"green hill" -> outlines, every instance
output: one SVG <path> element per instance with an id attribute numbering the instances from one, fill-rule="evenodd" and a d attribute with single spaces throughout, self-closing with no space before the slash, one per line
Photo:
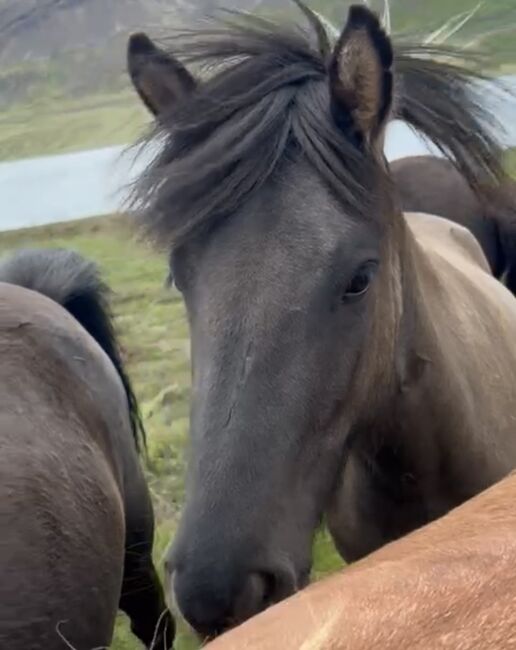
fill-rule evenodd
<path id="1" fill-rule="evenodd" d="M 135 29 L 148 29 L 151 34 L 160 36 L 190 20 L 192 16 L 209 12 L 219 5 L 243 9 L 294 15 L 298 13 L 291 0 L 113 0 L 107 3 L 103 0 L 0 0 L 0 160 L 70 151 L 129 142 L 141 130 L 147 119 L 130 88 L 125 71 L 125 45 L 128 34 Z M 491 52 L 494 66 L 508 70 L 516 66 L 516 6 L 513 0 L 488 0 L 460 33 L 460 40 Z M 391 0 L 393 30 L 428 34 L 441 26 L 452 17 L 476 6 L 476 0 Z M 333 20 L 337 25 L 343 22 L 348 4 L 333 0 L 312 0 L 307 3 Z M 371 4 L 379 10 L 384 6 L 382 0 L 373 0 Z"/>

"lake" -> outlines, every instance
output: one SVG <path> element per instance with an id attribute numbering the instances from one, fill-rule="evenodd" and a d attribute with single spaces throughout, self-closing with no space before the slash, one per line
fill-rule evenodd
<path id="1" fill-rule="evenodd" d="M 130 184 L 145 167 L 151 156 L 150 152 L 141 152 L 123 147 L 111 147 L 90 151 L 0 163 L 0 230 L 8 230 L 77 219 L 116 212 L 122 209 L 127 199 Z M 387 159 L 392 160 L 405 156 L 439 152 L 414 133 L 402 122 L 393 122 L 388 129 L 385 148 Z M 516 146 L 516 107 L 508 96 L 496 95 L 490 90 L 487 100 L 501 123 L 506 125 L 507 132 L 501 137 L 508 148 Z M 516 94 L 516 75 L 502 77 L 502 82 Z"/>

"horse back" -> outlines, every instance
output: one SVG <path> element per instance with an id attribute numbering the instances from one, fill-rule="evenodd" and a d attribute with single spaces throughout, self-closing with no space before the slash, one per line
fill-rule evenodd
<path id="1" fill-rule="evenodd" d="M 123 433 L 131 440 L 125 397 L 117 375 L 99 346 L 60 306 L 39 294 L 6 284 L 0 284 L 0 382 L 2 389 L 0 397 L 0 547 L 0 648 L 7 644 L 15 650 L 31 647 L 59 648 L 63 646 L 62 636 L 78 650 L 110 644 L 122 579 L 125 531 L 122 486 L 122 463 L 116 446 Z"/>
<path id="2" fill-rule="evenodd" d="M 487 273 L 491 273 L 488 261 L 478 241 L 468 228 L 450 220 L 433 214 L 418 212 L 409 212 L 404 214 L 410 229 L 425 249 L 430 248 L 449 258 L 454 258 L 456 266 L 459 267 L 470 264 L 477 266 Z"/>
<path id="3" fill-rule="evenodd" d="M 67 418 L 74 417 L 81 421 L 87 430 L 87 436 L 103 451 L 119 481 L 122 472 L 120 458 L 123 448 L 128 447 L 133 451 L 131 426 L 128 415 L 127 399 L 120 379 L 112 363 L 100 346 L 70 314 L 54 301 L 36 292 L 0 282 L 0 346 L 2 357 L 0 372 L 4 395 L 11 389 L 25 408 L 38 412 L 41 405 L 52 404 L 52 415 L 65 414 Z M 2 394 L 0 396 L 0 408 L 4 407 Z"/>
<path id="4" fill-rule="evenodd" d="M 471 231 L 480 244 L 495 275 L 499 276 L 504 269 L 496 229 L 495 219 L 490 216 L 465 179 L 452 163 L 446 159 L 432 156 L 412 156 L 393 161 L 390 165 L 390 170 L 398 191 L 402 210 L 408 213 L 422 212 L 441 216 L 465 227 Z"/>

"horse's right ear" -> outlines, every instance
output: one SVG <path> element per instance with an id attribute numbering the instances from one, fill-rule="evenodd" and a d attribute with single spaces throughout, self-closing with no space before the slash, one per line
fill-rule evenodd
<path id="1" fill-rule="evenodd" d="M 181 63 L 156 46 L 146 34 L 138 33 L 130 36 L 127 51 L 127 66 L 130 77 L 135 88 L 143 102 L 153 115 L 158 116 L 168 111 L 175 103 L 180 98 L 194 90 L 196 86 L 196 82 L 194 78 Z"/>

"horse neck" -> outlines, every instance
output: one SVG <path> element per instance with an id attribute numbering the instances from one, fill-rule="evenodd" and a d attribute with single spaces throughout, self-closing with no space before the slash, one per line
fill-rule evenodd
<path id="1" fill-rule="evenodd" d="M 492 458 L 485 447 L 491 442 L 473 422 L 465 378 L 456 374 L 457 351 L 448 347 L 450 323 L 443 323 L 447 302 L 438 302 L 447 289 L 447 277 L 431 262 L 430 253 L 419 244 L 403 216 L 397 227 L 397 235 L 393 250 L 397 252 L 398 265 L 396 285 L 399 291 L 399 303 L 391 322 L 384 337 L 391 336 L 389 367 L 384 364 L 382 400 L 368 417 L 367 424 L 366 446 L 371 450 L 378 449 L 379 441 L 385 441 L 399 450 L 410 471 L 420 475 L 433 476 L 437 482 L 430 488 L 435 494 L 434 505 L 436 509 L 445 508 L 474 493 L 499 477 L 499 462 L 488 463 L 485 459 Z M 443 481 L 452 483 L 466 494 L 452 492 L 444 495 L 441 489 Z M 473 476 L 467 476 L 467 467 L 476 468 Z M 451 502 L 440 503 L 441 497 Z M 382 313 L 389 313 L 384 305 Z M 461 476 L 463 481 L 454 480 Z"/>

